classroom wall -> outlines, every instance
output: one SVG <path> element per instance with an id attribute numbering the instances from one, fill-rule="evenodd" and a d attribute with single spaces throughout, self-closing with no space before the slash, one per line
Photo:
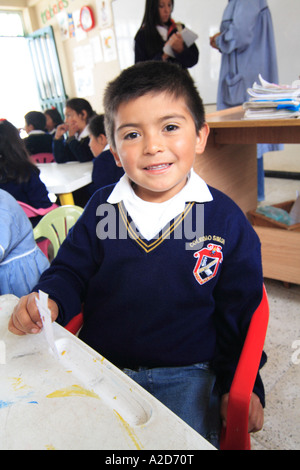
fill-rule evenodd
<path id="1" fill-rule="evenodd" d="M 133 63 L 133 38 L 142 20 L 145 0 L 105 0 L 109 18 L 103 22 L 101 10 L 103 0 L 63 0 L 0 0 L 0 7 L 19 8 L 24 11 L 28 32 L 50 25 L 53 27 L 65 85 L 68 96 L 85 96 L 97 112 L 101 112 L 103 91 L 108 81 L 112 79 L 119 73 L 120 69 Z M 197 42 L 200 52 L 200 61 L 191 71 L 199 88 L 205 104 L 215 103 L 221 55 L 209 46 L 209 36 L 218 31 L 222 16 L 227 0 L 175 0 L 174 19 L 182 21 L 199 35 Z M 298 20 L 300 16 L 300 0 L 268 0 L 273 19 L 278 55 L 279 75 L 281 83 L 290 83 L 300 76 L 300 57 L 298 49 Z M 83 5 L 88 5 L 92 8 L 95 18 L 95 27 L 85 35 L 79 34 L 80 30 L 76 28 L 78 13 Z M 68 33 L 72 20 L 76 29 L 74 37 Z"/>
<path id="2" fill-rule="evenodd" d="M 111 0 L 91 0 L 87 2 L 80 0 L 28 0 L 35 15 L 36 21 L 33 25 L 33 29 L 39 29 L 51 25 L 53 28 L 67 95 L 71 97 L 78 96 L 87 98 L 97 113 L 102 111 L 102 96 L 107 83 L 117 75 L 120 69 L 115 41 L 113 21 L 111 10 Z M 88 5 L 93 11 L 95 25 L 93 29 L 87 32 L 83 31 L 79 24 L 79 15 L 82 5 Z M 105 12 L 101 8 L 104 4 Z"/>

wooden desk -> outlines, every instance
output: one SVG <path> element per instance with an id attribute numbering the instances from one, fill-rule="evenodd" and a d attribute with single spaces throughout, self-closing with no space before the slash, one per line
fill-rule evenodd
<path id="1" fill-rule="evenodd" d="M 74 205 L 73 192 L 91 183 L 92 179 L 92 170 L 93 166 L 92 162 L 86 162 L 82 163 L 78 162 L 72 162 L 60 164 L 54 162 L 52 163 L 37 164 L 40 170 L 40 177 L 46 186 L 48 192 L 57 194 L 59 196 L 61 204 L 64 205 L 69 204 Z"/>
<path id="2" fill-rule="evenodd" d="M 188 454 L 193 454 L 192 450 L 215 450 L 207 441 L 120 370 L 59 325 L 54 323 L 54 338 L 59 354 L 59 360 L 49 351 L 43 332 L 37 335 L 16 336 L 8 331 L 7 326 L 10 315 L 18 299 L 11 295 L 0 296 L 0 450 L 7 450 L 97 450 L 101 449 L 112 450 L 189 450 Z"/>
<path id="3" fill-rule="evenodd" d="M 210 128 L 210 134 L 205 154 L 197 156 L 195 163 L 195 170 L 209 184 L 219 189 L 231 197 L 241 208 L 246 213 L 251 210 L 255 210 L 257 206 L 257 166 L 256 143 L 300 143 L 300 119 L 270 120 L 242 120 L 244 114 L 242 106 L 208 114 L 206 118 Z M 289 247 L 293 247 L 293 253 L 300 252 L 300 235 L 285 232 L 280 234 L 280 238 L 285 237 L 286 249 L 282 244 L 280 251 L 277 245 L 278 229 L 271 229 L 267 230 L 263 227 L 255 227 L 262 243 L 263 268 L 265 277 L 291 282 L 300 283 L 300 263 L 291 255 L 286 257 Z"/>

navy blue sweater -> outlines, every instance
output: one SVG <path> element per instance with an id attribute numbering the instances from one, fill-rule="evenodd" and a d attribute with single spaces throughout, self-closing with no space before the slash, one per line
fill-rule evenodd
<path id="1" fill-rule="evenodd" d="M 89 191 L 91 195 L 97 190 L 104 187 L 118 182 L 120 178 L 124 175 L 124 170 L 116 165 L 114 158 L 110 150 L 104 150 L 101 154 L 96 157 L 93 161 L 92 182 L 89 186 Z"/>
<path id="2" fill-rule="evenodd" d="M 204 204 L 188 203 L 184 212 L 174 219 L 155 239 L 148 241 L 142 239 L 122 204 L 112 205 L 105 202 L 114 187 L 110 186 L 97 191 L 91 198 L 83 214 L 71 231 L 49 269 L 42 276 L 38 285 L 34 290 L 41 289 L 57 302 L 60 308 L 59 323 L 65 324 L 80 311 L 84 301 L 84 325 L 80 334 L 81 339 L 119 367 L 135 368 L 139 366 L 157 367 L 182 366 L 209 360 L 216 372 L 222 394 L 229 389 L 252 314 L 261 302 L 263 282 L 259 239 L 242 212 L 227 196 L 212 188 L 213 201 Z M 255 390 L 264 405 L 263 385 L 258 375 Z M 204 207 L 204 221 L 201 215 Z"/>
<path id="3" fill-rule="evenodd" d="M 78 141 L 75 137 L 73 137 L 66 140 L 64 139 L 53 139 L 52 145 L 52 149 L 55 159 L 56 163 L 65 163 L 71 161 L 75 161 L 84 162 L 93 160 L 93 155 L 90 149 L 89 144 L 89 137 L 86 137 Z"/>

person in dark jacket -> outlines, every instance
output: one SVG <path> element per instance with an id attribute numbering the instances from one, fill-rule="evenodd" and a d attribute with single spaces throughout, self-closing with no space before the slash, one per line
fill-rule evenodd
<path id="1" fill-rule="evenodd" d="M 89 128 L 90 138 L 89 146 L 94 156 L 92 176 L 92 182 L 89 186 L 89 191 L 92 195 L 96 190 L 111 184 L 118 182 L 121 177 L 124 173 L 124 170 L 116 165 L 113 155 L 109 148 L 105 131 L 104 120 L 104 114 L 96 115 L 90 120 L 88 128 Z"/>
<path id="2" fill-rule="evenodd" d="M 181 31 L 184 29 L 184 25 L 176 22 L 170 17 L 174 7 L 174 0 L 146 0 L 145 12 L 142 23 L 135 37 L 135 63 L 143 61 L 154 60 L 170 61 L 178 64 L 185 68 L 190 68 L 197 64 L 199 56 L 199 52 L 195 43 L 187 47 L 181 35 Z M 170 46 L 167 51 L 166 46 Z"/>
<path id="3" fill-rule="evenodd" d="M 39 153 L 52 153 L 52 139 L 50 135 L 46 132 L 46 119 L 45 115 L 41 112 L 37 111 L 30 111 L 24 116 L 25 122 L 24 130 L 29 135 L 23 139 L 28 152 L 31 156 Z"/>

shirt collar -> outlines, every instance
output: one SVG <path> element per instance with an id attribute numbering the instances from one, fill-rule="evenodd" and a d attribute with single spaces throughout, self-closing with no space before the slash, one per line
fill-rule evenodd
<path id="1" fill-rule="evenodd" d="M 183 189 L 175 196 L 178 200 L 178 203 L 195 202 L 202 203 L 214 200 L 208 187 L 204 180 L 192 169 L 190 172 L 187 183 Z M 107 201 L 112 204 L 119 203 L 119 202 L 137 197 L 135 194 L 131 184 L 131 181 L 125 173 L 121 178 L 110 195 Z"/>
<path id="2" fill-rule="evenodd" d="M 80 134 L 78 132 L 77 135 L 77 140 L 82 140 L 84 138 L 89 136 L 89 132 L 88 127 L 87 125 Z"/>

